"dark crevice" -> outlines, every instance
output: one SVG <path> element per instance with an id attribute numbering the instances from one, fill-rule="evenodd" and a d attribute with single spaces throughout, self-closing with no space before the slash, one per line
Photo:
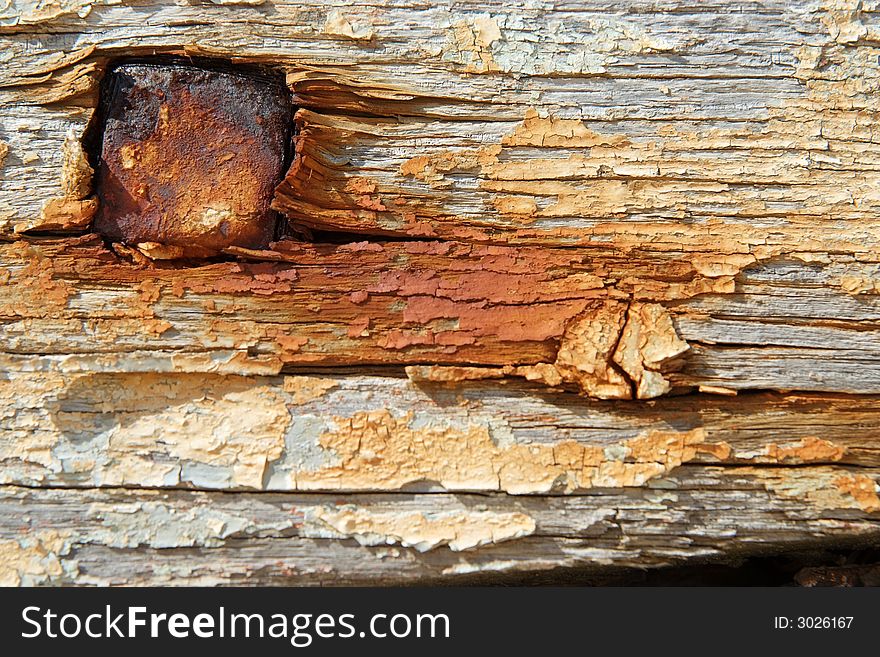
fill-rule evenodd
<path id="1" fill-rule="evenodd" d="M 334 231 L 313 229 L 309 228 L 312 237 L 311 242 L 317 245 L 322 244 L 343 244 L 367 242 L 379 243 L 420 242 L 444 242 L 450 240 L 420 236 L 411 236 L 399 234 L 382 234 L 345 231 Z"/>
<path id="2" fill-rule="evenodd" d="M 562 567 L 542 572 L 476 575 L 455 580 L 454 585 L 525 586 L 769 586 L 778 587 L 801 586 L 880 586 L 880 549 L 864 541 L 840 541 L 823 546 L 796 546 L 775 550 L 773 554 L 767 554 L 768 550 L 759 550 L 757 554 L 699 559 L 673 565 L 633 568 L 614 566 L 604 569 L 576 567 Z M 450 585 L 449 580 L 439 579 L 435 581 L 424 581 L 425 585 Z"/>

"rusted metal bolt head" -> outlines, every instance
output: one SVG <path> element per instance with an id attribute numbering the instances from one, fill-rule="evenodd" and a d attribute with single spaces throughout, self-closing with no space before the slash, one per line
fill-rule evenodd
<path id="1" fill-rule="evenodd" d="M 276 215 L 269 209 L 274 189 L 281 177 L 292 117 L 287 90 L 277 81 L 256 74 L 206 69 L 190 65 L 133 63 L 119 66 L 112 71 L 103 97 L 105 122 L 96 185 L 100 203 L 95 229 L 112 240 L 141 245 L 153 257 L 209 257 L 230 246 L 264 248 L 273 237 Z"/>

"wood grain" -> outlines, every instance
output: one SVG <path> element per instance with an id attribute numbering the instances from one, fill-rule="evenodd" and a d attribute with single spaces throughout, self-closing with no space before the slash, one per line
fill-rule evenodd
<path id="1" fill-rule="evenodd" d="M 292 584 L 489 582 L 546 571 L 595 578 L 622 568 L 658 568 L 815 548 L 878 545 L 880 404 L 880 179 L 877 140 L 880 11 L 876 2 L 761 0 L 747 3 L 607 0 L 552 3 L 274 2 L 177 3 L 152 0 L 17 0 L 0 12 L 0 581 L 14 584 Z M 204 57 L 268 66 L 285 75 L 296 105 L 296 157 L 273 199 L 286 235 L 265 250 L 230 249 L 211 261 L 165 259 L 160 251 L 110 243 L 92 232 L 94 159 L 86 152 L 102 75 L 119 58 L 157 55 Z"/>

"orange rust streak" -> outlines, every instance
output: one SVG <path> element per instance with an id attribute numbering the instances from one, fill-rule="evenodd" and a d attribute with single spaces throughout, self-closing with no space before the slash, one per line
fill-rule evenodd
<path id="1" fill-rule="evenodd" d="M 305 364 L 442 363 L 489 366 L 552 364 L 567 327 L 576 318 L 590 317 L 607 299 L 626 303 L 634 291 L 618 282 L 620 272 L 651 274 L 660 291 L 685 284 L 711 290 L 725 281 L 702 276 L 685 260 L 636 259 L 609 252 L 476 245 L 453 242 L 403 242 L 330 245 L 281 242 L 271 251 L 230 250 L 245 260 L 189 266 L 125 261 L 92 236 L 63 240 L 20 241 L 0 247 L 4 263 L 29 265 L 25 275 L 7 277 L 8 303 L 0 297 L 0 315 L 7 320 L 43 317 L 82 322 L 68 310 L 68 294 L 41 304 L 15 304 L 28 285 L 107 290 L 122 296 L 126 289 L 140 290 L 136 301 L 115 301 L 112 315 L 88 318 L 95 343 L 114 350 L 119 334 L 142 343 L 141 349 L 163 348 L 157 334 L 169 329 L 170 349 L 236 348 L 274 356 L 284 362 Z M 145 316 L 153 323 L 148 335 Z M 34 261 L 43 263 L 38 276 Z"/>

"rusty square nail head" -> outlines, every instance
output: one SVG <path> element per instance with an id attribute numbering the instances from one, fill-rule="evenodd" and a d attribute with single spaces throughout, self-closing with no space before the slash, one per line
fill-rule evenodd
<path id="1" fill-rule="evenodd" d="M 100 205 L 95 225 L 97 231 L 114 241 L 149 246 L 157 257 L 209 257 L 230 246 L 264 248 L 273 237 L 276 219 L 270 208 L 274 188 L 282 176 L 292 117 L 289 95 L 282 82 L 263 75 L 174 63 L 126 63 L 113 68 L 103 96 L 104 126 L 96 184 Z"/>

